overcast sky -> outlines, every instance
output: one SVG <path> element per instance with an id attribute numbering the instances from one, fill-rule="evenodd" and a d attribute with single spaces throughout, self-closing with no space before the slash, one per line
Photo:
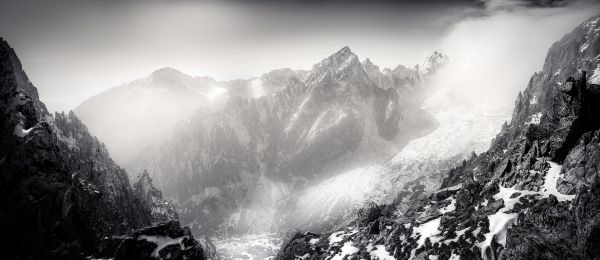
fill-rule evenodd
<path id="1" fill-rule="evenodd" d="M 599 10 L 593 1 L 574 2 L 564 7 L 541 7 L 536 5 L 553 2 L 541 0 L 534 1 L 498 0 L 483 2 L 478 0 L 410 1 L 205 1 L 42 1 L 24 0 L 16 1 L 0 0 L 0 36 L 6 39 L 16 51 L 33 83 L 38 87 L 42 99 L 51 111 L 73 109 L 85 99 L 106 89 L 147 75 L 158 68 L 169 66 L 193 75 L 208 76 L 221 80 L 253 77 L 277 68 L 307 69 L 330 54 L 347 45 L 363 60 L 368 57 L 382 67 L 394 67 L 399 64 L 411 66 L 420 62 L 435 49 L 444 52 L 462 62 L 463 72 L 470 67 L 470 72 L 501 70 L 495 73 L 509 74 L 511 67 L 519 72 L 507 82 L 500 80 L 492 87 L 512 89 L 506 92 L 507 100 L 514 99 L 514 89 L 524 89 L 528 75 L 540 68 L 548 47 L 576 25 Z M 454 84 L 470 84 L 459 80 Z"/>

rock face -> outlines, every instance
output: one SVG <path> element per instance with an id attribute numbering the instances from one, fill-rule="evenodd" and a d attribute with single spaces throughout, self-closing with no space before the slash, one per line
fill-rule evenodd
<path id="1" fill-rule="evenodd" d="M 137 178 L 137 181 L 133 185 L 134 193 L 138 199 L 144 203 L 146 208 L 150 210 L 150 213 L 153 223 L 158 223 L 173 220 L 178 220 L 178 217 L 175 206 L 169 201 L 163 199 L 162 192 L 156 188 L 154 186 L 151 178 L 145 169 Z"/>
<path id="2" fill-rule="evenodd" d="M 426 91 L 420 84 L 445 63 L 445 57 L 437 52 L 424 69 L 411 69 L 401 66 L 393 70 L 381 71 L 369 61 L 361 63 L 357 55 L 346 47 L 315 65 L 310 71 L 278 70 L 248 81 L 225 82 L 228 98 L 219 110 L 200 110 L 188 121 L 179 126 L 171 139 L 159 148 L 142 155 L 126 167 L 136 172 L 146 168 L 168 196 L 176 198 L 183 209 L 180 216 L 183 223 L 192 223 L 193 227 L 203 231 L 225 230 L 236 231 L 271 228 L 272 223 L 280 223 L 287 210 L 295 206 L 289 195 L 304 189 L 307 185 L 333 175 L 337 172 L 369 162 L 382 162 L 400 150 L 406 143 L 434 126 L 434 122 L 419 108 Z"/>
<path id="3" fill-rule="evenodd" d="M 119 237 L 151 224 L 153 217 L 149 208 L 135 195 L 125 171 L 113 162 L 104 145 L 88 133 L 86 126 L 71 112 L 51 115 L 39 99 L 37 90 L 28 80 L 15 53 L 4 40 L 0 39 L 0 188 L 0 203 L 5 206 L 0 216 L 1 241 L 0 259 L 82 259 L 86 257 L 112 257 L 120 241 Z M 197 251 L 202 252 L 195 240 L 186 242 L 186 246 L 193 244 L 194 250 L 183 252 L 192 259 L 205 259 L 197 255 Z M 144 199 L 157 194 L 156 190 L 149 191 Z M 176 222 L 168 224 L 173 229 L 181 229 Z M 146 231 L 140 231 L 133 234 L 141 234 Z"/>
<path id="4" fill-rule="evenodd" d="M 324 234 L 300 233 L 290 236 L 278 255 L 278 259 L 292 259 L 298 257 L 305 259 L 345 258 L 410 259 L 538 259 L 597 259 L 599 254 L 600 226 L 598 211 L 600 179 L 598 173 L 598 144 L 600 109 L 598 101 L 600 85 L 595 84 L 600 64 L 600 16 L 588 20 L 551 47 L 542 71 L 533 75 L 526 89 L 518 96 L 510 125 L 505 124 L 487 152 L 473 156 L 448 172 L 439 191 L 386 206 L 398 209 L 384 215 L 381 207 L 371 207 L 361 216 L 341 227 Z"/>

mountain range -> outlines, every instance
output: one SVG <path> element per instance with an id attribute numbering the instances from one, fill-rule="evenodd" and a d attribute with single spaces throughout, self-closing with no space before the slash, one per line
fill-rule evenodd
<path id="1" fill-rule="evenodd" d="M 91 132 L 106 140 L 109 151 L 115 150 L 120 163 L 132 174 L 147 171 L 168 198 L 176 204 L 182 221 L 201 233 L 231 234 L 280 230 L 292 227 L 322 229 L 352 215 L 368 201 L 389 202 L 402 192 L 415 193 L 430 191 L 442 182 L 442 173 L 475 152 L 483 152 L 508 116 L 507 111 L 490 111 L 463 103 L 451 89 L 431 86 L 431 78 L 449 62 L 448 57 L 435 51 L 424 63 L 411 68 L 401 65 L 393 69 L 381 69 L 369 59 L 362 61 L 347 46 L 306 70 L 277 69 L 258 77 L 245 80 L 217 81 L 207 77 L 193 77 L 169 68 L 160 69 L 147 77 L 106 91 L 83 102 L 75 111 L 90 128 Z M 456 137 L 456 131 L 461 131 L 463 135 Z"/>
<path id="2" fill-rule="evenodd" d="M 390 259 L 597 259 L 600 254 L 598 248 L 600 221 L 598 214 L 600 199 L 599 157 L 600 137 L 600 16 L 595 16 L 586 21 L 553 45 L 549 50 L 542 70 L 534 74 L 524 90 L 518 95 L 510 123 L 505 123 L 487 151 L 472 156 L 447 172 L 441 184 L 436 191 L 410 196 L 400 196 L 395 202 L 364 207 L 353 219 L 324 233 L 300 232 L 290 235 L 279 252 L 277 259 L 349 259 L 353 258 Z"/>

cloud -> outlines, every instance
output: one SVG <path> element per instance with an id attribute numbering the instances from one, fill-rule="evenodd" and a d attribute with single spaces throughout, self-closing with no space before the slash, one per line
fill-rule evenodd
<path id="1" fill-rule="evenodd" d="M 587 18 L 595 14 L 600 10 L 599 5 L 582 2 L 576 2 L 557 8 L 532 8 L 521 3 L 524 1 L 499 1 L 493 0 L 487 2 L 486 15 L 468 18 L 458 23 L 452 27 L 440 43 L 440 51 L 450 56 L 452 60 L 449 66 L 436 77 L 434 84 L 452 88 L 457 95 L 475 104 L 492 108 L 505 107 L 511 108 L 518 92 L 526 87 L 527 82 L 534 72 L 541 70 L 547 51 L 551 45 Z"/>

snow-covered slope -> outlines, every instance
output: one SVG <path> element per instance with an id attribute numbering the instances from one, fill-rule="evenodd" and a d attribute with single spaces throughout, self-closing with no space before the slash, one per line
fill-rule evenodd
<path id="1" fill-rule="evenodd" d="M 489 110 L 461 100 L 448 87 L 437 90 L 422 103 L 422 109 L 431 114 L 437 122 L 437 126 L 424 136 L 413 139 L 397 153 L 387 160 L 364 162 L 324 180 L 298 194 L 298 204 L 295 212 L 291 215 L 295 217 L 293 223 L 303 223 L 304 227 L 315 227 L 333 223 L 340 218 L 353 217 L 357 211 L 368 203 L 391 203 L 401 192 L 412 191 L 428 192 L 437 188 L 448 170 L 471 156 L 473 152 L 480 153 L 488 149 L 492 140 L 500 130 L 503 123 L 510 118 L 510 109 Z"/>
<path id="2" fill-rule="evenodd" d="M 445 177 L 443 173 L 469 157 L 474 153 L 478 154 L 488 149 L 492 140 L 500 130 L 503 123 L 510 119 L 510 108 L 497 108 L 491 109 L 476 103 L 466 101 L 448 88 L 437 89 L 433 95 L 423 102 L 422 108 L 433 115 L 438 123 L 437 128 L 425 136 L 411 141 L 397 154 L 386 163 L 388 167 L 392 168 L 396 189 L 402 189 L 403 184 L 421 178 L 420 184 L 425 186 L 427 190 L 431 190 L 438 186 L 441 179 Z"/>

